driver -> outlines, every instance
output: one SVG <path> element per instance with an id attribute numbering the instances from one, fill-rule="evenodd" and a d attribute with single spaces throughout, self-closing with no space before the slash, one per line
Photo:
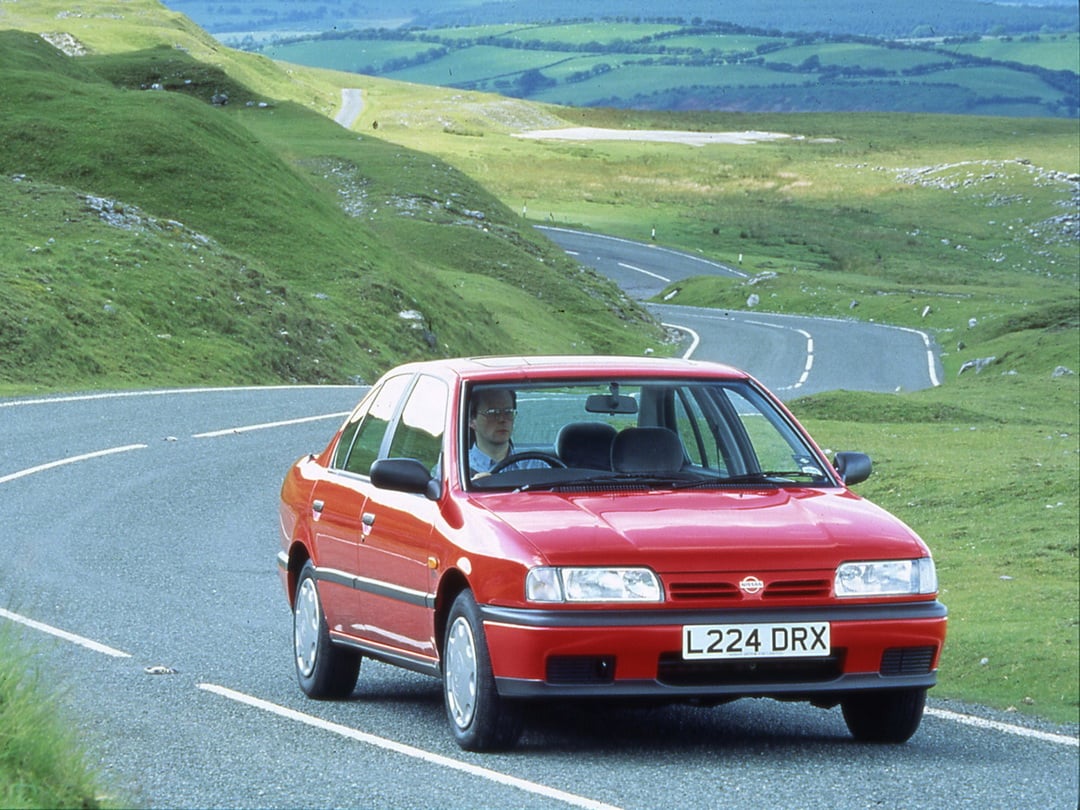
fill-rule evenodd
<path id="1" fill-rule="evenodd" d="M 469 426 L 475 439 L 469 453 L 469 464 L 473 476 L 487 475 L 494 466 L 514 452 L 511 436 L 516 415 L 516 393 L 510 389 L 481 389 L 471 398 Z M 503 470 L 537 469 L 549 466 L 539 459 L 524 459 L 508 466 Z"/>

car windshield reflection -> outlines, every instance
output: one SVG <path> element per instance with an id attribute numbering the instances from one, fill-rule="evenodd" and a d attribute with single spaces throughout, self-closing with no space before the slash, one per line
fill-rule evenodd
<path id="1" fill-rule="evenodd" d="M 470 391 L 464 430 L 468 452 L 462 454 L 462 478 L 473 489 L 553 490 L 650 487 L 691 488 L 747 486 L 832 486 L 838 483 L 818 451 L 808 444 L 781 406 L 749 380 L 666 380 L 604 379 L 562 384 L 475 385 Z"/>

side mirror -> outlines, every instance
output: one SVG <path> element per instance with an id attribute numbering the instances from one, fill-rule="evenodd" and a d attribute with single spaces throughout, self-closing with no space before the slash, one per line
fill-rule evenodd
<path id="1" fill-rule="evenodd" d="M 409 458 L 387 458 L 375 461 L 370 468 L 371 481 L 376 487 L 391 490 L 424 495 L 431 500 L 437 500 L 441 494 L 441 488 L 438 481 L 433 478 L 427 468 L 419 461 Z"/>
<path id="2" fill-rule="evenodd" d="M 864 481 L 870 477 L 872 470 L 872 463 L 870 457 L 864 453 L 854 452 L 836 452 L 833 463 L 835 468 L 846 485 L 850 486 Z"/>

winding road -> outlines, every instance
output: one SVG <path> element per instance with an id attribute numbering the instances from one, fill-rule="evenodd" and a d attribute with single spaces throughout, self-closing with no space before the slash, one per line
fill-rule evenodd
<path id="1" fill-rule="evenodd" d="M 668 305 L 649 305 L 649 309 L 663 322 L 681 329 L 691 336 L 689 351 L 695 358 L 727 363 L 747 370 L 784 398 L 840 389 L 886 392 L 918 390 L 940 384 L 941 366 L 936 347 L 930 335 L 917 330 L 856 321 L 780 315 L 751 311 L 728 311 Z M 612 279 L 632 297 L 643 300 L 654 297 L 670 284 L 694 276 L 746 277 L 741 271 L 696 256 L 645 243 L 560 228 L 542 227 L 541 231 L 579 261 Z"/>
<path id="2" fill-rule="evenodd" d="M 690 707 L 615 709 L 565 706 L 537 715 L 517 750 L 504 754 L 473 755 L 456 748 L 446 727 L 438 681 L 365 660 L 353 698 L 340 702 L 310 701 L 298 690 L 291 661 L 290 614 L 276 576 L 278 487 L 287 465 L 304 452 L 319 450 L 362 393 L 357 387 L 290 387 L 129 392 L 0 400 L 0 507 L 5 565 L 0 570 L 0 629 L 18 634 L 32 650 L 27 662 L 53 684 L 114 804 L 159 807 L 616 808 L 852 808 L 1031 807 L 1076 809 L 1079 788 L 1077 731 L 933 698 L 920 731 L 903 747 L 853 744 L 838 711 L 746 699 L 714 709 Z M 664 307 L 660 315 L 699 336 L 694 356 L 733 355 L 746 343 L 746 366 L 771 386 L 795 392 L 852 380 L 855 346 L 827 335 L 831 326 L 739 313 L 704 313 Z M 684 259 L 641 245 L 613 251 L 615 261 L 671 279 Z M 931 385 L 925 345 L 911 339 L 912 372 L 890 371 L 864 383 L 885 390 Z M 591 263 L 600 255 L 594 246 L 573 248 Z"/>

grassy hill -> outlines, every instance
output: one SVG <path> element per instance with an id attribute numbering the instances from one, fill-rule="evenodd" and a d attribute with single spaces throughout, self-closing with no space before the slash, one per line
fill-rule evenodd
<path id="1" fill-rule="evenodd" d="M 231 55 L 216 64 L 198 61 L 191 52 L 218 53 L 216 44 L 151 3 L 142 3 L 138 31 L 142 35 L 155 8 L 164 24 L 155 47 L 91 17 L 92 26 L 73 34 L 92 54 L 70 58 L 27 31 L 0 31 L 0 138 L 6 146 L 0 155 L 0 280 L 6 293 L 0 307 L 0 384 L 11 391 L 43 386 L 94 387 L 203 382 L 341 381 L 370 378 L 404 358 L 493 351 L 641 351 L 661 345 L 662 330 L 612 286 L 574 265 L 477 184 L 445 163 L 372 137 L 359 137 L 297 101 L 268 95 L 287 86 L 287 72 L 258 57 Z M 317 109 L 324 94 L 308 99 Z"/>
<path id="2" fill-rule="evenodd" d="M 749 280 L 696 280 L 664 292 L 680 303 L 742 309 L 755 291 L 763 309 L 882 321 L 928 330 L 943 348 L 945 383 L 935 390 L 891 396 L 835 392 L 791 405 L 826 447 L 869 451 L 878 471 L 859 491 L 909 522 L 933 547 L 951 619 L 937 696 L 963 699 L 1072 724 L 1078 720 L 1080 481 L 1080 315 L 1080 136 L 1074 120 L 930 115 L 659 113 L 553 107 L 487 94 L 306 69 L 223 48 L 184 19 L 147 0 L 130 0 L 119 17 L 111 4 L 83 3 L 81 16 L 62 16 L 67 4 L 41 0 L 1 7 L 0 52 L 0 392 L 178 384 L 365 379 L 402 358 L 478 351 L 639 351 L 661 346 L 662 335 L 637 307 L 533 234 L 530 223 L 551 222 L 648 239 L 741 266 Z M 749 146 L 534 140 L 523 131 L 567 126 L 785 132 L 792 137 Z M 331 122 L 343 86 L 363 89 L 364 109 L 351 131 Z M 89 53 L 71 58 L 47 46 L 36 33 Z"/>

